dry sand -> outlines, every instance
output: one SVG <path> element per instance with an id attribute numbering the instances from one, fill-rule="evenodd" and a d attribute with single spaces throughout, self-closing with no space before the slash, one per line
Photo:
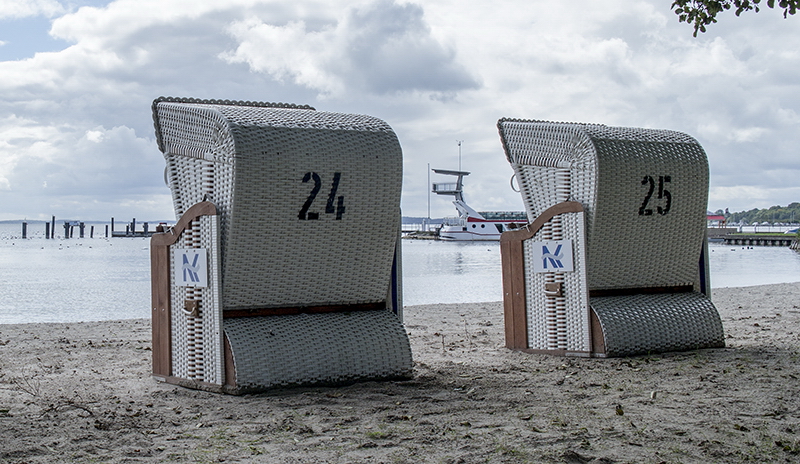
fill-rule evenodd
<path id="1" fill-rule="evenodd" d="M 579 359 L 527 354 L 504 349 L 502 303 L 417 306 L 406 308 L 406 322 L 415 358 L 415 377 L 410 381 L 366 382 L 338 388 L 303 388 L 236 397 L 191 390 L 156 382 L 150 376 L 150 328 L 147 320 L 67 324 L 0 325 L 0 461 L 14 463 L 94 462 L 280 462 L 284 463 L 357 462 L 511 463 L 524 462 L 610 463 L 615 462 L 799 462 L 800 450 L 800 283 L 764 286 L 715 290 L 714 297 L 725 326 L 728 348 L 617 359 Z"/>

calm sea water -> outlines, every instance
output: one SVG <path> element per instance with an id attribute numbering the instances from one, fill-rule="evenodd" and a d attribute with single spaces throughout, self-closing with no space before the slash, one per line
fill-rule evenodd
<path id="1" fill-rule="evenodd" d="M 133 238 L 103 239 L 104 225 L 95 225 L 95 238 L 44 240 L 44 225 L 29 226 L 29 240 L 20 240 L 21 228 L 20 224 L 0 224 L 0 323 L 55 322 L 93 321 L 149 317 L 150 282 L 149 253 L 149 239 Z M 460 303 L 502 300 L 501 267 L 498 242 L 466 243 L 405 240 L 403 244 L 403 276 L 404 302 L 406 306 L 437 303 Z M 709 247 L 712 287 L 733 287 L 800 281 L 800 253 L 779 247 L 755 247 L 727 246 L 712 243 Z"/>

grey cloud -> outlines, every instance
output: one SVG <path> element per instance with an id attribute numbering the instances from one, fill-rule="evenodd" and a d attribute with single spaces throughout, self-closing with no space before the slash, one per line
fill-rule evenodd
<path id="1" fill-rule="evenodd" d="M 456 61 L 455 51 L 447 48 L 433 38 L 423 16 L 423 10 L 420 6 L 411 4 L 399 5 L 389 0 L 381 0 L 361 9 L 354 9 L 347 18 L 347 45 L 346 58 L 340 71 L 366 90 L 380 94 L 409 91 L 454 92 L 479 87 L 479 81 Z"/>
<path id="2" fill-rule="evenodd" d="M 249 17 L 232 23 L 230 33 L 238 43 L 220 56 L 229 63 L 246 63 L 253 71 L 267 74 L 279 81 L 286 81 L 317 91 L 326 98 L 359 98 L 368 95 L 382 96 L 403 93 L 427 93 L 438 96 L 479 87 L 479 82 L 457 59 L 456 52 L 435 40 L 423 16 L 423 10 L 419 5 L 409 4 L 399 5 L 390 0 L 380 0 L 365 6 L 347 9 L 338 17 L 323 21 L 318 18 L 300 18 L 290 21 L 277 21 L 273 19 Z"/>
<path id="3" fill-rule="evenodd" d="M 796 181 L 800 104 L 796 74 L 796 20 L 763 22 L 773 14 L 728 21 L 696 40 L 665 6 L 654 7 L 645 1 L 589 7 L 581 13 L 542 2 L 523 10 L 513 2 L 461 4 L 426 1 L 405 3 L 382 0 L 368 2 L 276 1 L 243 4 L 197 3 L 190 12 L 175 5 L 167 16 L 138 2 L 62 16 L 54 21 L 54 33 L 73 48 L 38 56 L 26 62 L 0 62 L 1 115 L 16 115 L 30 124 L 0 116 L 0 132 L 14 135 L 0 145 L 1 161 L 20 156 L 13 168 L 0 162 L 0 200 L 7 206 L 0 219 L 37 214 L 66 215 L 80 207 L 97 211 L 91 218 L 106 218 L 122 202 L 141 201 L 141 210 L 126 206 L 119 214 L 168 216 L 172 205 L 161 174 L 164 165 L 153 138 L 150 102 L 161 95 L 306 103 L 323 110 L 365 113 L 384 118 L 399 134 L 405 153 L 404 211 L 415 216 L 426 210 L 426 166 L 456 168 L 456 139 L 464 141 L 464 169 L 473 171 L 467 193 L 476 208 L 518 209 L 520 197 L 508 188 L 509 171 L 494 126 L 499 117 L 543 118 L 682 130 L 698 138 L 709 154 L 714 201 L 708 206 L 741 210 L 750 191 L 782 194 Z M 434 214 L 453 214 L 449 200 L 433 197 Z M 92 129 L 106 132 L 99 143 L 82 137 Z M 20 128 L 32 134 L 28 140 L 20 140 Z"/>

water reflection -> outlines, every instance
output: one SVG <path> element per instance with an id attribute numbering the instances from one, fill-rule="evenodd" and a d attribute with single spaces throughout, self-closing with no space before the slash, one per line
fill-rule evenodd
<path id="1" fill-rule="evenodd" d="M 487 301 L 498 301 L 502 299 L 502 284 L 499 242 L 449 242 L 406 240 L 403 244 L 403 272 L 404 304 L 409 305 L 440 303 L 453 303 Z"/>
<path id="2" fill-rule="evenodd" d="M 19 239 L 19 225 L 0 227 L 0 323 L 33 322 L 62 322 L 138 318 L 149 317 L 150 293 L 149 242 L 145 239 L 95 239 L 47 240 L 40 237 L 27 240 Z M 408 306 L 437 303 L 464 303 L 502 300 L 502 278 L 499 242 L 446 242 L 403 240 L 403 284 L 404 304 Z M 786 282 L 800 282 L 800 254 L 783 247 L 748 247 L 711 244 L 709 256 L 712 288 L 734 287 Z"/>
<path id="3" fill-rule="evenodd" d="M 762 246 L 754 247 L 725 245 L 721 243 L 710 243 L 709 248 L 709 262 L 712 288 L 752 286 L 766 284 L 800 282 L 800 253 L 784 247 L 774 247 Z"/>

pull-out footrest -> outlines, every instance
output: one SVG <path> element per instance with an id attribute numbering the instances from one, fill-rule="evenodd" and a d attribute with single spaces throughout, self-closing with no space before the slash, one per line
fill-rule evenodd
<path id="1" fill-rule="evenodd" d="M 389 310 L 365 311 L 236 318 L 225 319 L 225 333 L 233 364 L 228 373 L 228 382 L 233 381 L 226 389 L 233 393 L 244 393 L 273 387 L 316 384 L 333 385 L 362 380 L 410 377 L 412 372 L 412 358 L 408 337 L 398 317 Z"/>
<path id="2" fill-rule="evenodd" d="M 650 294 L 598 297 L 590 298 L 590 304 L 601 330 L 593 330 L 593 338 L 595 349 L 594 356 L 627 356 L 658 352 L 681 351 L 705 348 L 720 348 L 725 346 L 723 328 L 717 309 L 706 296 L 698 292 L 686 292 L 682 293 Z"/>

